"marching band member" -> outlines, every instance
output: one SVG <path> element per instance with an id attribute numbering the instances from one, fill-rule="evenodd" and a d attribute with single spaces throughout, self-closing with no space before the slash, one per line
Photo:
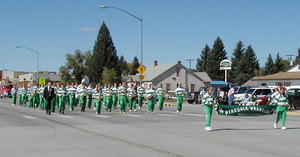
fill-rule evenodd
<path id="1" fill-rule="evenodd" d="M 105 100 L 106 107 L 106 111 L 107 111 L 111 112 L 112 108 L 112 92 L 111 85 L 108 85 L 106 89 L 105 90 L 106 102 Z"/>
<path id="2" fill-rule="evenodd" d="M 145 94 L 146 96 L 147 101 L 148 99 L 148 112 L 154 113 L 155 99 L 156 96 L 155 91 L 150 83 L 150 87 L 146 90 Z"/>
<path id="3" fill-rule="evenodd" d="M 131 84 L 129 88 L 127 90 L 127 94 L 129 101 L 128 100 L 129 104 L 130 111 L 131 113 L 133 109 L 136 113 L 137 110 L 136 105 L 136 98 L 137 94 L 135 86 L 132 84 Z"/>
<path id="4" fill-rule="evenodd" d="M 276 108 L 277 113 L 277 117 L 275 122 L 274 123 L 274 127 L 276 130 L 278 122 L 281 120 L 282 123 L 281 128 L 282 130 L 286 130 L 285 124 L 286 118 L 286 114 L 287 110 L 288 102 L 286 94 L 286 89 L 281 87 L 279 91 L 279 95 L 276 96 L 274 102 L 277 106 L 277 110 Z"/>
<path id="5" fill-rule="evenodd" d="M 126 92 L 127 92 L 125 87 L 125 83 L 124 83 L 118 88 L 119 90 L 119 96 L 120 110 L 121 113 L 124 114 L 126 113 Z"/>
<path id="6" fill-rule="evenodd" d="M 77 87 L 77 91 L 79 96 L 79 103 L 81 108 L 81 112 L 85 112 L 86 102 L 86 88 L 84 84 L 83 83 L 81 84 Z"/>
<path id="7" fill-rule="evenodd" d="M 164 98 L 165 92 L 164 88 L 161 88 L 161 87 L 156 90 L 156 91 L 158 98 L 159 110 L 162 111 L 163 109 L 164 102 L 165 96 Z"/>
<path id="8" fill-rule="evenodd" d="M 139 108 L 141 108 L 143 104 L 144 94 L 145 94 L 145 90 L 142 86 L 141 83 L 137 89 L 138 99 Z"/>
<path id="9" fill-rule="evenodd" d="M 92 101 L 93 90 L 91 84 L 90 84 L 86 90 L 87 92 L 87 105 L 89 109 L 91 109 Z"/>
<path id="10" fill-rule="evenodd" d="M 14 85 L 12 89 L 11 88 L 12 100 L 12 105 L 15 106 L 17 101 L 17 98 L 18 88 Z"/>
<path id="11" fill-rule="evenodd" d="M 183 98 L 185 94 L 185 90 L 179 86 L 175 89 L 175 93 L 177 101 L 176 105 L 177 109 L 177 113 L 181 113 L 182 110 Z"/>
<path id="12" fill-rule="evenodd" d="M 39 106 L 39 94 L 38 93 L 39 85 L 32 87 L 33 99 L 32 101 L 33 105 L 34 108 L 38 108 Z"/>
<path id="13" fill-rule="evenodd" d="M 117 108 L 118 98 L 118 88 L 117 83 L 114 83 L 114 85 L 112 89 L 112 105 L 115 110 Z"/>
<path id="14" fill-rule="evenodd" d="M 62 83 L 59 89 L 58 88 L 57 94 L 59 101 L 58 108 L 59 106 L 59 112 L 60 114 L 64 114 L 66 101 L 67 92 L 64 85 Z"/>
<path id="15" fill-rule="evenodd" d="M 95 99 L 94 104 L 96 112 L 96 114 L 100 114 L 101 110 L 101 105 L 102 101 L 101 103 L 102 97 L 101 87 L 100 85 L 96 85 L 96 87 L 93 91 L 93 98 Z"/>
<path id="16" fill-rule="evenodd" d="M 212 130 L 211 125 L 211 120 L 213 109 L 214 101 L 214 97 L 212 93 L 212 88 L 208 88 L 207 91 L 207 92 L 203 97 L 204 110 L 206 117 L 205 130 L 210 131 Z"/>
<path id="17" fill-rule="evenodd" d="M 43 95 L 45 87 L 44 86 L 40 86 L 39 90 L 38 88 L 39 102 L 39 106 L 41 109 L 45 109 L 45 106 L 46 102 Z"/>

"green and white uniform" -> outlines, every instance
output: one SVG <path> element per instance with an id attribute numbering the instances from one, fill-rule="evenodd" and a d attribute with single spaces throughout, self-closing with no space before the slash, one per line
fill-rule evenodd
<path id="1" fill-rule="evenodd" d="M 136 90 L 132 88 L 128 88 L 127 91 L 127 96 L 129 100 L 129 105 L 130 111 L 135 110 L 133 111 L 137 111 L 136 108 L 137 110 L 136 104 L 136 100 L 137 94 Z"/>
<path id="2" fill-rule="evenodd" d="M 83 112 L 85 111 L 86 103 L 86 94 L 87 96 L 86 89 L 81 85 L 79 85 L 77 89 L 77 92 L 79 96 L 79 102 L 81 109 L 82 113 Z"/>
<path id="3" fill-rule="evenodd" d="M 54 96 L 55 94 L 54 98 L 51 103 L 51 112 L 54 113 L 55 111 L 56 105 L 58 105 L 58 99 L 57 92 L 58 88 L 56 86 L 52 86 L 52 87 L 54 90 Z"/>
<path id="4" fill-rule="evenodd" d="M 118 99 L 118 88 L 117 87 L 113 87 L 112 90 L 112 105 L 114 108 L 115 110 L 117 105 Z"/>
<path id="5" fill-rule="evenodd" d="M 282 123 L 282 127 L 285 127 L 286 117 L 286 115 L 288 103 L 287 97 L 283 95 L 280 94 L 276 96 L 274 101 L 273 101 L 277 106 L 277 110 L 276 108 L 277 113 L 277 117 L 275 123 L 277 124 L 281 119 Z"/>
<path id="6" fill-rule="evenodd" d="M 12 99 L 12 104 L 15 105 L 16 105 L 17 100 L 17 96 L 18 90 L 17 88 L 13 88 L 11 89 Z"/>
<path id="7" fill-rule="evenodd" d="M 158 88 L 156 91 L 158 98 L 159 110 L 163 110 L 164 101 L 165 97 L 164 98 L 165 92 L 164 88 Z"/>
<path id="8" fill-rule="evenodd" d="M 145 90 L 142 86 L 139 86 L 137 89 L 138 98 L 138 102 L 140 109 L 142 107 L 144 98 Z"/>
<path id="9" fill-rule="evenodd" d="M 107 87 L 103 87 L 101 91 L 102 91 L 103 100 L 104 104 L 104 106 L 103 104 L 104 108 L 107 108 L 106 100 L 107 96 L 106 98 L 106 93 Z"/>
<path id="10" fill-rule="evenodd" d="M 27 100 L 26 101 L 27 97 L 27 89 L 25 88 L 21 88 L 18 93 L 19 93 L 19 104 L 21 105 L 25 105 L 25 104 Z"/>
<path id="11" fill-rule="evenodd" d="M 75 93 L 76 95 L 77 89 L 73 86 L 69 86 L 69 89 L 68 87 L 67 92 L 69 96 L 70 110 L 73 111 L 74 111 L 74 109 L 76 102 Z"/>
<path id="12" fill-rule="evenodd" d="M 202 100 L 202 104 L 204 104 L 204 110 L 206 117 L 206 121 L 205 125 L 206 127 L 210 127 L 211 125 L 211 119 L 213 110 L 214 100 L 213 94 L 209 94 L 207 93 L 203 96 Z"/>
<path id="13" fill-rule="evenodd" d="M 126 98 L 127 100 L 126 96 L 126 92 L 127 92 L 125 87 L 123 86 L 121 86 L 117 89 L 119 89 L 119 97 L 120 101 L 119 99 L 120 106 L 120 109 L 121 113 L 127 112 L 126 111 Z"/>
<path id="14" fill-rule="evenodd" d="M 105 101 L 106 107 L 106 111 L 107 111 L 111 112 L 112 108 L 112 89 L 110 88 L 106 88 L 105 93 L 106 100 Z"/>
<path id="15" fill-rule="evenodd" d="M 32 94 L 33 98 L 32 102 L 34 106 L 32 107 L 37 108 L 39 107 L 39 96 L 38 91 L 39 89 L 35 86 L 33 87 L 32 88 L 32 92 L 33 96 Z"/>
<path id="16" fill-rule="evenodd" d="M 28 107 L 33 108 L 33 102 L 34 90 L 33 92 L 32 87 L 31 87 L 27 89 L 27 94 L 26 92 L 27 96 L 27 100 L 25 104 L 28 102 Z"/>
<path id="17" fill-rule="evenodd" d="M 46 87 L 42 86 L 38 89 L 39 101 L 39 106 L 41 109 L 45 109 L 46 100 L 44 98 L 44 92 L 45 88 Z"/>
<path id="18" fill-rule="evenodd" d="M 148 101 L 148 112 L 153 112 L 154 110 L 155 102 L 156 94 L 154 89 L 150 88 L 148 89 L 147 89 L 145 93 L 146 97 L 146 98 Z"/>
<path id="19" fill-rule="evenodd" d="M 59 113 L 60 113 L 64 114 L 66 101 L 67 96 L 67 92 L 65 88 L 59 88 L 57 92 L 57 94 L 59 101 L 58 108 L 59 106 Z"/>
<path id="20" fill-rule="evenodd" d="M 101 103 L 102 99 L 101 96 L 102 98 L 101 90 L 97 90 L 96 87 L 93 91 L 93 98 L 95 99 L 94 102 L 95 107 L 96 111 L 96 114 L 100 114 L 101 110 Z"/>
<path id="21" fill-rule="evenodd" d="M 91 86 L 87 86 L 89 87 L 85 90 L 87 90 L 87 106 L 90 110 L 91 109 L 92 101 L 93 90 Z"/>
<path id="22" fill-rule="evenodd" d="M 185 94 L 185 90 L 179 87 L 175 89 L 175 93 L 177 101 L 176 105 L 177 107 L 177 112 L 181 112 L 182 110 L 183 98 Z"/>

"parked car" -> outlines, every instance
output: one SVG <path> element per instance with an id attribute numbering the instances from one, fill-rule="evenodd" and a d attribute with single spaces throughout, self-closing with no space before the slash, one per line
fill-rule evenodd
<path id="1" fill-rule="evenodd" d="M 6 85 L 0 85 L 0 96 L 1 98 L 8 97 L 12 97 L 11 94 L 12 85 L 8 85 L 10 84 Z"/>
<path id="2" fill-rule="evenodd" d="M 246 90 L 252 88 L 249 86 L 236 86 L 234 87 L 235 91 L 235 94 L 240 94 L 245 93 Z"/>
<path id="3" fill-rule="evenodd" d="M 205 90 L 205 88 L 201 87 L 203 88 L 200 88 L 196 91 L 191 92 L 187 92 L 186 95 L 187 102 L 190 104 L 196 103 L 197 104 L 201 104 L 201 96 L 199 96 L 200 92 L 203 90 Z"/>
<path id="4" fill-rule="evenodd" d="M 294 109 L 300 108 L 300 88 L 290 88 L 288 91 L 288 98 L 289 104 L 292 106 L 290 107 L 294 107 Z"/>
<path id="5" fill-rule="evenodd" d="M 235 104 L 239 104 L 245 96 L 246 94 L 250 94 L 254 95 L 259 99 L 268 100 L 265 98 L 269 98 L 267 96 L 271 94 L 269 93 L 273 93 L 274 89 L 275 88 L 271 88 L 266 86 L 261 86 L 259 87 L 253 87 L 248 89 L 243 93 L 235 94 L 234 97 L 234 102 Z"/>

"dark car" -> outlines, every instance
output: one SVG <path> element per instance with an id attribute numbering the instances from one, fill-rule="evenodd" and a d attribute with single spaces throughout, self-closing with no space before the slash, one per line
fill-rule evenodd
<path id="1" fill-rule="evenodd" d="M 291 107 L 291 109 L 296 109 L 300 108 L 300 88 L 292 88 L 288 90 L 288 101 Z"/>
<path id="2" fill-rule="evenodd" d="M 200 104 L 201 102 L 199 95 L 201 91 L 201 89 L 200 89 L 197 91 L 187 92 L 186 97 L 187 95 L 187 102 L 190 104 L 197 103 L 195 104 Z"/>

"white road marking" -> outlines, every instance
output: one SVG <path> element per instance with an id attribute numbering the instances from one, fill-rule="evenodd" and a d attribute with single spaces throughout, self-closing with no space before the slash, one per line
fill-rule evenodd
<path id="1" fill-rule="evenodd" d="M 196 114 L 185 114 L 183 115 L 191 116 L 204 117 L 206 117 L 204 115 Z"/>
<path id="2" fill-rule="evenodd" d="M 143 117 L 141 115 L 131 114 L 126 114 L 125 116 L 133 117 L 137 117 L 138 118 Z"/>
<path id="3" fill-rule="evenodd" d="M 94 115 L 92 116 L 103 118 L 110 118 L 110 116 L 102 115 Z"/>
<path id="4" fill-rule="evenodd" d="M 176 117 L 176 115 L 174 114 L 160 114 L 158 115 L 169 117 Z"/>
<path id="5" fill-rule="evenodd" d="M 65 118 L 71 119 L 75 117 L 73 117 L 68 115 L 59 115 L 60 117 Z"/>
<path id="6" fill-rule="evenodd" d="M 23 116 L 23 118 L 28 119 L 39 119 L 37 117 L 29 116 Z"/>

